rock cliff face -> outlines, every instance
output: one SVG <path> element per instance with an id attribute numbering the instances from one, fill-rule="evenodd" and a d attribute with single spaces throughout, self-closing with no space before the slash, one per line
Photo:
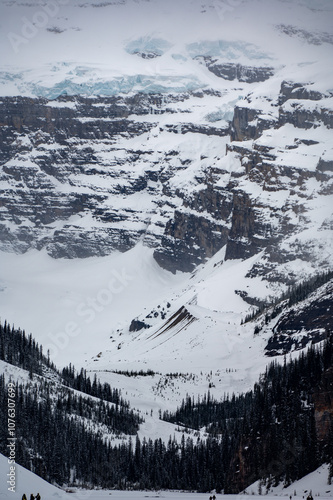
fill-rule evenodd
<path id="1" fill-rule="evenodd" d="M 210 56 L 199 56 L 195 58 L 205 64 L 209 71 L 219 77 L 230 81 L 237 80 L 240 82 L 254 83 L 255 82 L 262 82 L 270 78 L 274 73 L 274 68 L 270 67 L 251 66 L 247 66 L 236 63 L 228 63 L 220 61 L 219 58 L 214 58 Z"/>
<path id="2" fill-rule="evenodd" d="M 315 344 L 327 338 L 327 332 L 332 331 L 333 327 L 332 313 L 333 295 L 333 283 L 332 279 L 311 293 L 303 302 L 297 303 L 291 307 L 288 307 L 288 301 L 283 302 L 276 311 L 277 319 L 270 326 L 273 335 L 270 337 L 266 346 L 266 355 L 270 356 L 283 355 L 289 352 L 302 349 L 310 343 Z"/>
<path id="3" fill-rule="evenodd" d="M 270 111 L 263 112 L 249 97 L 247 106 L 235 108 L 231 137 L 233 141 L 228 147 L 228 153 L 236 154 L 245 168 L 245 177 L 254 185 L 260 186 L 261 195 L 254 198 L 251 192 L 247 196 L 241 195 L 242 203 L 240 209 L 233 212 L 232 226 L 229 235 L 226 254 L 227 258 L 244 257 L 265 249 L 269 264 L 263 271 L 269 273 L 272 263 L 281 264 L 286 263 L 291 256 L 283 242 L 294 234 L 300 234 L 309 221 L 310 213 L 308 212 L 309 202 L 313 194 L 307 193 L 307 188 L 310 184 L 318 186 L 317 196 L 332 194 L 332 182 L 330 172 L 330 161 L 323 161 L 320 156 L 324 151 L 316 158 L 310 153 L 315 153 L 315 146 L 320 145 L 319 134 L 314 133 L 316 128 L 329 132 L 332 126 L 332 110 L 324 108 L 328 96 L 307 89 L 304 85 L 282 82 L 277 102 L 280 104 L 276 111 L 276 103 L 272 102 Z M 295 253 L 294 257 L 311 261 L 310 248 L 306 249 L 299 240 L 296 245 L 292 243 L 291 248 Z M 264 200 L 278 198 L 286 200 L 278 207 L 274 207 L 272 203 L 266 204 Z M 309 169 L 304 167 L 310 155 L 314 161 Z M 281 142 L 277 147 L 271 139 L 275 135 Z M 320 231 L 332 223 L 323 220 Z M 311 127 L 313 140 L 305 131 Z M 331 204 L 329 196 L 326 203 L 327 207 Z M 286 190 L 290 194 L 285 198 Z"/>
<path id="4" fill-rule="evenodd" d="M 229 230 L 225 224 L 213 221 L 204 216 L 176 211 L 173 219 L 167 222 L 161 242 L 162 252 L 159 248 L 154 255 L 156 260 L 161 266 L 175 273 L 179 268 L 183 271 L 192 271 L 195 265 L 201 264 L 204 258 L 208 258 L 212 256 L 226 244 Z"/>
<path id="5" fill-rule="evenodd" d="M 1 245 L 3 249 L 23 252 L 31 248 L 46 248 L 49 254 L 55 257 L 86 257 L 92 255 L 105 255 L 116 249 L 124 251 L 132 247 L 146 231 L 152 211 L 158 204 L 156 196 L 172 174 L 172 168 L 156 168 L 152 150 L 125 147 L 127 141 L 149 133 L 157 124 L 152 118 L 155 113 L 173 113 L 164 102 L 173 103 L 191 96 L 175 96 L 147 95 L 143 94 L 125 98 L 116 97 L 89 99 L 81 97 L 63 97 L 55 101 L 43 99 L 15 98 L 3 98 L 0 102 L 1 164 L 1 179 L 5 188 L 1 192 Z M 149 207 L 132 209 L 130 200 L 127 204 L 124 198 L 142 194 Z M 179 152 L 167 151 L 162 153 L 167 165 Z M 210 126 L 208 132 L 223 135 L 228 132 Z M 189 130 L 181 127 L 176 130 L 165 129 L 170 133 L 184 134 Z M 199 133 L 206 134 L 204 127 Z M 182 160 L 173 162 L 182 165 Z M 147 121 L 138 119 L 148 117 Z M 125 144 L 117 146 L 123 140 Z"/>
<path id="6" fill-rule="evenodd" d="M 31 248 L 45 248 L 52 257 L 83 257 L 108 254 L 114 250 L 124 251 L 135 245 L 144 235 L 147 245 L 157 246 L 163 237 L 163 243 L 175 232 L 176 244 L 168 265 L 166 256 L 156 257 L 161 264 L 173 270 L 190 270 L 205 257 L 213 255 L 226 241 L 227 229 L 220 223 L 219 206 L 228 195 L 220 201 L 215 191 L 209 187 L 198 194 L 198 200 L 185 199 L 185 195 L 170 182 L 177 172 L 185 170 L 192 160 L 180 148 L 155 151 L 149 143 L 160 137 L 172 143 L 172 136 L 182 137 L 188 134 L 195 138 L 226 137 L 229 133 L 229 125 L 225 122 L 216 125 L 173 120 L 173 115 L 190 115 L 190 110 L 177 109 L 177 102 L 182 104 L 188 100 L 201 101 L 212 93 L 208 91 L 195 94 L 161 95 L 136 94 L 130 97 L 88 98 L 63 96 L 56 100 L 21 98 L 1 98 L 0 103 L 1 163 L 1 179 L 5 188 L 1 193 L 1 245 L 3 249 L 24 252 Z M 176 210 L 180 202 L 192 209 L 188 215 Z M 212 221 L 200 213 L 215 210 L 217 221 Z M 161 115 L 171 117 L 160 127 Z M 188 259 L 189 247 L 193 243 L 192 256 Z M 142 199 L 142 209 L 138 206 L 137 195 Z M 230 207 L 223 216 L 225 221 L 230 212 Z"/>
<path id="7" fill-rule="evenodd" d="M 322 208 L 330 203 L 332 192 L 332 161 L 326 138 L 333 124 L 329 96 L 312 90 L 308 85 L 283 81 L 275 99 L 250 94 L 235 108 L 231 124 L 220 118 L 193 118 L 193 109 L 204 109 L 214 98 L 214 110 L 224 94 L 210 90 L 173 94 L 138 94 L 123 96 L 91 98 L 64 96 L 52 101 L 20 97 L 0 99 L 1 180 L 3 188 L 0 195 L 1 218 L 0 229 L 1 248 L 9 251 L 24 252 L 31 248 L 44 249 L 54 257 L 83 257 L 108 254 L 114 250 L 126 251 L 140 240 L 155 248 L 155 260 L 169 271 L 191 271 L 226 245 L 226 259 L 243 259 L 264 251 L 264 258 L 249 273 L 290 284 L 296 279 L 287 266 L 297 258 L 306 268 L 330 267 L 328 235 L 333 223 L 328 212 Z M 271 69 L 257 70 L 255 82 L 271 77 Z M 233 68 L 235 78 L 240 79 L 239 68 Z"/>
<path id="8" fill-rule="evenodd" d="M 267 256 L 266 265 L 253 269 L 253 275 L 260 274 L 269 279 L 293 283 L 294 276 L 290 273 L 284 275 L 277 270 L 296 258 L 310 262 L 314 261 L 317 253 L 314 242 L 305 245 L 300 241 L 292 241 L 289 250 L 285 244 L 286 239 L 311 227 L 310 201 L 314 193 L 308 190 L 309 184 L 318 186 L 317 197 L 328 196 L 327 201 L 323 198 L 321 203 L 329 205 L 332 192 L 332 182 L 330 172 L 330 162 L 319 159 L 324 150 L 316 158 L 312 155 L 311 146 L 320 145 L 320 141 L 308 139 L 306 131 L 312 119 L 312 128 L 323 126 L 328 130 L 331 126 L 332 112 L 328 110 L 307 114 L 307 123 L 302 117 L 304 112 L 300 110 L 305 102 L 325 103 L 326 96 L 310 91 L 299 85 L 282 82 L 280 92 L 276 100 L 282 104 L 277 109 L 275 103 L 270 104 L 272 110 L 268 113 L 256 108 L 249 97 L 246 107 L 235 107 L 231 136 L 232 142 L 227 147 L 227 154 L 224 160 L 226 165 L 228 161 L 238 162 L 239 168 L 227 173 L 222 169 L 210 188 L 210 199 L 214 199 L 213 193 L 218 190 L 219 207 L 212 212 L 208 206 L 208 213 L 212 213 L 213 217 L 225 221 L 224 235 L 220 240 L 222 247 L 226 241 L 226 259 L 245 258 L 264 250 Z M 193 221 L 180 217 L 178 212 L 172 223 L 165 229 L 168 237 L 163 239 L 163 249 L 156 250 L 156 258 L 162 265 L 169 266 L 170 259 L 164 259 L 161 255 L 172 255 L 171 245 L 177 244 L 181 255 L 186 249 L 186 235 L 193 239 Z M 295 107 L 287 116 L 284 104 L 288 102 L 290 97 L 298 99 L 299 107 Z M 308 156 L 312 156 L 313 160 L 310 168 L 303 168 Z M 317 229 L 321 231 L 332 223 L 323 220 L 322 226 Z M 282 142 L 276 146 L 271 138 L 275 135 Z M 222 189 L 220 180 L 228 178 Z M 173 270 L 177 265 L 173 254 Z M 199 195 L 195 193 L 191 198 L 197 200 Z M 288 124 L 294 125 L 292 129 L 287 129 Z M 196 205 L 196 209 L 200 211 L 203 207 Z M 211 255 L 206 251 L 205 256 Z"/>

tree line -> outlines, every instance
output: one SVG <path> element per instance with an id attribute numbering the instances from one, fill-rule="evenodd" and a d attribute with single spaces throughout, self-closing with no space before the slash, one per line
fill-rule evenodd
<path id="1" fill-rule="evenodd" d="M 17 329 L 9 324 L 5 321 L 3 325 L 0 322 L 0 359 L 20 368 L 28 370 L 31 378 L 36 374 L 41 376 L 45 375 L 46 371 L 50 374 L 50 372 L 65 385 L 89 395 L 114 403 L 125 408 L 129 408 L 129 403 L 122 399 L 120 390 L 116 388 L 114 389 L 107 383 L 101 384 L 95 375 L 92 383 L 85 369 L 81 369 L 78 373 L 72 364 L 59 371 L 50 359 L 49 352 L 46 356 L 43 352 L 43 347 L 36 342 L 31 333 L 26 335 L 25 330 Z"/>
<path id="2" fill-rule="evenodd" d="M 333 423 L 324 438 L 320 438 L 316 427 L 314 394 L 320 390 L 329 373 L 333 365 L 333 337 L 328 331 L 328 337 L 321 347 L 311 347 L 296 359 L 282 364 L 272 363 L 251 391 L 244 394 L 227 396 L 221 401 L 214 400 L 209 393 L 196 401 L 188 396 L 175 413 L 165 412 L 162 419 L 196 431 L 204 429 L 208 437 L 201 439 L 199 433 L 183 434 L 180 444 L 173 436 L 166 443 L 159 439 L 138 439 L 137 432 L 142 420 L 125 405 L 108 401 L 117 394 L 98 382 L 96 376 L 89 387 L 87 374 L 82 369 L 78 375 L 72 365 L 62 372 L 66 384 L 35 376 L 26 383 L 16 385 L 16 432 L 17 462 L 49 481 L 60 485 L 111 488 L 177 489 L 231 493 L 239 492 L 257 480 L 267 489 L 281 481 L 287 485 L 315 469 L 324 462 L 330 463 L 330 479 L 333 471 Z M 24 358 L 31 361 L 34 370 L 38 356 L 40 366 L 36 373 L 43 372 L 43 363 L 53 364 L 41 352 L 41 348 L 28 337 L 28 352 L 21 332 L 17 337 L 15 329 L 6 326 L 6 333 L 1 335 L 3 351 L 13 361 L 22 363 L 21 348 L 25 353 Z M 0 378 L 0 421 L 7 420 L 7 382 L 3 374 Z M 0 452 L 6 454 L 7 436 L 5 426 L 0 427 Z M 94 397 L 74 391 L 72 386 L 88 389 Z M 7 344 L 14 337 L 18 352 L 14 352 Z M 113 441 L 114 436 L 123 437 L 116 446 Z M 26 361 L 26 369 L 31 370 L 30 362 Z"/>
<path id="3" fill-rule="evenodd" d="M 271 319 L 273 319 L 285 309 L 285 308 L 290 307 L 306 299 L 313 292 L 328 282 L 333 278 L 333 271 L 329 270 L 315 275 L 300 283 L 289 287 L 287 291 L 275 299 L 269 302 L 264 302 L 257 306 L 257 309 L 247 315 L 242 323 L 247 323 L 257 318 L 266 311 L 265 318 L 266 325 Z M 256 330 L 255 333 L 259 333 L 260 328 Z"/>
<path id="4" fill-rule="evenodd" d="M 267 368 L 265 373 L 251 391 L 237 396 L 226 396 L 222 402 L 212 399 L 209 393 L 196 402 L 189 396 L 174 413 L 166 411 L 163 415 L 164 420 L 194 429 L 204 429 L 218 440 L 220 448 L 224 450 L 221 459 L 224 481 L 224 492 L 233 493 L 259 479 L 269 489 L 271 485 L 276 485 L 281 481 L 288 485 L 312 471 L 325 462 L 330 463 L 330 478 L 332 477 L 333 461 L 333 422 L 331 418 L 330 429 L 324 439 L 319 439 L 315 419 L 314 391 L 320 391 L 320 385 L 326 374 L 331 373 L 333 362 L 333 345 L 332 334 L 328 334 L 328 338 L 321 348 L 312 347 L 298 358 L 280 365 L 275 361 Z"/>

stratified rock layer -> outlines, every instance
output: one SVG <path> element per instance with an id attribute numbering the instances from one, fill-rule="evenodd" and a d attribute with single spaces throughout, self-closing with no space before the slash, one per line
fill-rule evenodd
<path id="1" fill-rule="evenodd" d="M 313 268 L 331 267 L 328 236 L 332 226 L 330 211 L 318 217 L 318 208 L 330 203 L 332 192 L 332 159 L 327 150 L 327 136 L 333 124 L 330 96 L 311 90 L 308 85 L 283 81 L 275 100 L 249 96 L 234 108 L 233 122 L 192 119 L 192 110 L 214 98 L 217 106 L 223 94 L 210 90 L 167 95 L 153 94 L 91 98 L 63 96 L 53 101 L 20 97 L 0 99 L 1 180 L 3 188 L 0 194 L 0 229 L 1 249 L 8 251 L 24 252 L 32 248 L 45 249 L 51 256 L 72 258 L 108 254 L 115 250 L 126 251 L 140 240 L 154 248 L 155 261 L 170 271 L 191 271 L 225 246 L 225 259 L 244 259 L 264 251 L 262 262 L 253 267 L 250 274 L 290 284 L 296 279 L 287 264 L 296 259 Z M 258 68 L 253 77 L 259 82 L 273 75 L 270 68 Z"/>

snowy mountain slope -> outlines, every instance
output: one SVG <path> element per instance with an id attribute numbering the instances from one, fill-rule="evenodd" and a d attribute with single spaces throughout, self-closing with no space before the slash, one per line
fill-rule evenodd
<path id="1" fill-rule="evenodd" d="M 262 355 L 272 332 L 267 331 L 254 338 L 252 324 L 240 325 L 253 308 L 286 290 L 287 286 L 332 267 L 332 38 L 332 6 L 330 2 L 281 1 L 203 2 L 121 1 L 95 3 L 75 1 L 47 3 L 10 1 L 1 3 L 1 80 L 0 119 L 1 161 L 0 178 L 1 308 L 3 317 L 32 331 L 60 367 L 74 361 L 112 380 L 119 377 L 126 388 L 127 378 L 109 371 L 151 369 L 160 373 L 159 380 L 149 380 L 149 385 L 161 398 L 157 404 L 177 404 L 189 388 L 196 394 L 215 384 L 217 397 L 225 391 L 243 391 L 251 386 L 268 361 Z M 164 378 L 169 371 L 190 374 L 178 380 L 176 389 Z M 140 387 L 133 397 L 140 400 Z M 151 328 L 137 329 L 141 323 Z"/>
<path id="2" fill-rule="evenodd" d="M 240 339 L 240 314 L 249 310 L 249 306 L 235 293 L 234 289 L 256 285 L 244 276 L 255 259 L 242 263 L 233 261 L 225 264 L 217 272 L 213 261 L 188 280 L 188 284 L 178 297 L 168 296 L 169 303 L 156 304 L 154 308 L 142 314 L 137 319 L 147 326 L 137 331 L 131 331 L 127 324 L 127 330 L 119 332 L 115 342 L 98 357 L 98 364 L 103 364 L 104 357 L 112 363 L 122 360 L 123 367 L 145 363 L 150 368 L 157 370 L 165 366 L 164 370 L 170 370 L 171 365 L 174 371 L 190 370 L 196 373 L 205 366 L 208 372 L 210 366 L 220 366 L 222 357 L 226 359 L 229 368 L 233 365 L 232 352 L 236 351 L 239 357 L 239 346 L 249 336 L 249 344 L 253 339 L 251 334 L 244 332 L 244 337 Z M 222 257 L 223 252 L 214 257 L 215 262 Z M 262 283 L 262 293 L 267 293 L 267 288 Z M 233 276 L 232 289 L 228 284 Z M 260 280 L 256 292 L 260 294 Z"/>
<path id="3" fill-rule="evenodd" d="M 108 257 L 79 260 L 53 259 L 44 252 L 27 252 L 18 260 L 15 254 L 2 253 L 0 262 L 1 270 L 2 305 L 8 317 L 15 317 L 15 324 L 26 324 L 27 330 L 36 332 L 37 340 L 43 344 L 45 353 L 49 349 L 56 366 L 65 366 L 71 362 L 79 366 L 105 348 L 105 342 L 111 342 L 112 332 L 130 323 L 134 314 L 139 314 L 147 306 L 153 307 L 156 299 L 163 300 L 172 290 L 182 286 L 185 277 L 180 274 L 175 276 L 159 268 L 153 259 L 151 250 L 141 245 L 123 254 L 115 253 Z M 15 278 L 13 274 L 14 268 L 18 272 Z"/>
<path id="4" fill-rule="evenodd" d="M 49 498 L 60 499 L 65 498 L 68 496 L 65 492 L 43 480 L 43 479 L 17 464 L 15 466 L 16 486 L 14 495 L 17 494 L 17 498 L 21 498 L 25 492 L 27 497 L 32 493 L 36 496 L 39 491 L 41 498 Z M 7 500 L 13 498 L 13 492 L 8 490 L 9 486 L 4 479 L 1 484 L 0 498 Z M 0 467 L 4 474 L 8 474 L 10 466 L 7 457 L 1 454 L 0 457 Z"/>
<path id="5" fill-rule="evenodd" d="M 104 380 L 101 371 L 106 370 L 106 378 L 112 385 L 121 387 L 126 391 L 127 378 L 110 374 L 109 370 L 153 370 L 160 373 L 162 377 L 169 372 L 194 373 L 196 380 L 195 384 L 180 378 L 180 389 L 175 390 L 163 385 L 161 405 L 169 396 L 176 406 L 190 387 L 196 395 L 208 389 L 210 381 L 217 385 L 216 397 L 221 397 L 224 391 L 232 390 L 239 391 L 249 389 L 267 362 L 262 356 L 265 341 L 261 338 L 253 339 L 253 325 L 241 329 L 240 320 L 252 309 L 234 291 L 235 285 L 239 288 L 254 289 L 259 297 L 265 297 L 269 292 L 265 283 L 244 277 L 254 258 L 244 263 L 230 261 L 222 265 L 218 274 L 214 275 L 217 267 L 212 260 L 194 277 L 180 273 L 175 276 L 160 269 L 154 261 L 150 250 L 142 246 L 125 253 L 99 259 L 90 259 L 82 261 L 53 260 L 45 254 L 29 253 L 22 256 L 22 267 L 16 267 L 19 278 L 13 279 L 12 273 L 13 265 L 18 265 L 17 257 L 11 254 L 2 254 L 1 263 L 3 309 L 7 311 L 7 318 L 15 317 L 15 324 L 25 324 L 26 330 L 36 332 L 37 340 L 43 344 L 44 353 L 49 349 L 52 358 L 59 367 L 73 363 L 76 367 L 85 366 L 90 370 L 97 370 L 100 378 Z M 174 331 L 149 339 L 184 304 L 199 319 L 173 337 Z M 153 311 L 152 328 L 134 332 L 128 332 L 135 315 L 147 322 L 146 315 Z M 256 362 L 248 357 L 249 347 L 256 353 Z M 164 306 L 166 317 L 154 316 Z M 151 387 L 159 385 L 159 377 L 151 380 Z M 110 282 L 118 293 L 112 293 L 108 286 Z M 244 353 L 241 359 L 238 352 L 241 345 Z M 223 253 L 216 256 L 216 262 L 223 257 Z M 214 373 L 213 381 L 209 374 L 212 369 Z M 124 281 L 115 280 L 118 275 Z M 230 282 L 231 275 L 235 281 Z"/>
<path id="6" fill-rule="evenodd" d="M 29 269 L 25 283 L 20 279 L 15 282 L 12 278 L 12 265 L 17 261 L 14 255 L 2 254 L 3 297 L 5 307 L 16 319 L 15 324 L 22 324 L 25 319 L 28 332 L 36 330 L 37 338 L 59 367 L 74 363 L 75 367 L 85 366 L 92 376 L 95 372 L 102 381 L 122 389 L 123 396 L 149 420 L 149 428 L 161 432 L 155 420 L 159 411 L 177 407 L 187 393 L 197 397 L 209 390 L 218 400 L 227 392 L 239 393 L 250 389 L 271 360 L 264 355 L 268 345 L 272 348 L 272 331 L 282 315 L 277 316 L 265 326 L 264 318 L 240 325 L 255 308 L 244 301 L 236 291 L 247 290 L 250 296 L 255 294 L 258 301 L 272 300 L 284 290 L 256 278 L 245 277 L 258 257 L 253 257 L 244 262 L 228 261 L 221 264 L 223 250 L 193 275 L 179 274 L 175 276 L 158 268 L 149 249 L 142 246 L 126 253 L 104 258 L 79 261 L 53 260 L 45 254 L 43 263 L 40 254 L 25 254 L 22 268 L 16 269 L 21 276 L 25 269 Z M 302 325 L 292 333 L 296 338 L 308 338 L 304 345 L 313 337 Z M 151 327 L 130 331 L 133 320 Z M 254 334 L 255 326 L 262 323 L 264 327 L 259 334 Z M 127 283 L 114 280 L 115 276 L 128 277 Z M 109 283 L 116 287 L 118 293 L 110 293 Z M 300 312 L 300 319 L 305 318 L 301 304 L 297 307 Z M 327 291 L 315 296 L 329 298 Z M 316 303 L 313 296 L 303 304 Z M 139 371 L 155 373 L 140 376 Z M 290 308 L 283 310 L 286 317 Z M 125 372 L 134 372 L 130 378 Z M 150 418 L 150 410 L 155 414 Z M 39 311 L 36 316 L 36 303 Z"/>
<path id="7" fill-rule="evenodd" d="M 328 469 L 327 465 L 323 465 L 315 471 L 306 476 L 300 480 L 285 488 L 280 484 L 276 487 L 272 487 L 267 495 L 295 496 L 302 495 L 302 497 L 308 495 L 311 491 L 314 496 L 323 496 L 332 497 L 332 486 L 327 484 L 326 478 L 328 473 Z M 259 482 L 257 482 L 246 489 L 247 493 L 255 495 L 259 490 Z M 265 492 L 265 488 L 261 491 Z"/>
<path id="8" fill-rule="evenodd" d="M 158 397 L 153 399 L 150 394 L 151 388 L 145 381 L 145 376 L 134 378 L 127 377 L 127 383 L 122 376 L 122 384 L 121 397 L 127 401 L 131 399 L 131 409 L 142 421 L 138 426 L 137 435 L 141 440 L 162 439 L 166 443 L 171 436 L 180 443 L 184 432 L 182 426 L 171 424 L 160 419 L 160 411 L 164 411 L 168 406 L 161 405 Z M 10 381 L 25 387 L 24 392 L 28 394 L 32 393 L 37 395 L 38 400 L 45 401 L 47 395 L 51 402 L 52 407 L 56 405 L 59 398 L 66 402 L 69 394 L 73 397 L 80 397 L 93 403 L 98 403 L 99 399 L 80 391 L 68 388 L 59 377 L 50 377 L 46 374 L 42 376 L 34 374 L 33 379 L 29 377 L 29 372 L 0 360 L 0 368 L 5 377 L 6 384 Z M 93 417 L 78 416 L 77 411 L 72 411 L 72 418 L 82 423 L 85 429 L 100 436 L 113 447 L 135 439 L 135 435 L 124 432 L 98 421 Z M 207 436 L 204 431 L 198 432 L 186 430 L 187 436 L 194 436 L 203 438 Z M 112 388 L 116 390 L 118 381 L 116 376 L 112 381 Z M 132 390 L 139 394 L 139 398 L 133 397 Z M 106 382 L 105 377 L 100 377 L 101 383 Z M 109 406 L 115 408 L 115 403 L 109 403 Z"/>
<path id="9" fill-rule="evenodd" d="M 266 349 L 267 354 L 272 355 L 286 353 L 294 349 L 301 349 L 310 342 L 317 343 L 327 337 L 327 333 L 332 329 L 331 321 L 332 293 L 332 279 L 326 284 L 319 287 L 306 298 L 293 305 L 288 304 L 289 307 L 282 303 L 280 307 L 275 308 L 275 314 L 271 313 L 271 317 L 267 312 L 265 318 L 261 318 L 261 328 L 264 322 L 269 324 L 268 328 L 272 331 L 273 335 L 269 340 Z M 276 319 L 271 323 L 270 318 L 277 315 Z"/>
<path id="10" fill-rule="evenodd" d="M 141 365 L 159 372 L 181 372 L 179 377 L 170 377 L 166 373 L 156 385 L 156 376 L 152 377 L 152 393 L 162 397 L 160 404 L 169 406 L 177 402 L 178 397 L 185 392 L 195 397 L 208 389 L 218 399 L 228 392 L 240 393 L 249 390 L 265 369 L 269 359 L 264 356 L 277 356 L 276 361 L 284 362 L 281 354 L 291 353 L 297 358 L 298 351 L 309 345 L 319 343 L 327 337 L 327 332 L 331 330 L 332 280 L 318 286 L 305 299 L 300 298 L 294 303 L 288 304 L 288 299 L 278 301 L 277 288 L 268 297 L 268 290 L 263 282 L 244 277 L 246 271 L 253 263 L 253 259 L 243 262 L 243 273 L 239 262 L 225 263 L 220 270 L 212 275 L 205 268 L 198 272 L 198 276 L 192 276 L 190 286 L 177 300 L 169 299 L 170 312 L 162 304 L 136 318 L 127 329 L 118 331 L 113 339 L 114 345 L 99 354 L 87 365 L 89 370 L 97 371 L 102 379 L 122 386 L 122 376 L 110 373 L 108 366 L 119 366 L 123 370 L 138 370 Z M 255 309 L 247 307 L 250 314 L 245 314 L 245 302 L 240 298 L 238 287 L 251 293 L 251 287 L 255 288 L 258 302 L 262 296 L 277 305 L 264 308 L 251 322 L 248 318 Z M 234 290 L 225 287 L 231 276 Z M 135 390 L 132 397 L 137 397 Z"/>

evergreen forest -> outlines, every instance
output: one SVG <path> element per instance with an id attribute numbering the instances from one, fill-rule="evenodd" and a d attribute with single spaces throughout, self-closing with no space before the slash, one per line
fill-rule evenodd
<path id="1" fill-rule="evenodd" d="M 325 463 L 330 463 L 329 480 L 333 477 L 333 421 L 326 422 L 325 432 L 321 432 L 316 423 L 315 412 L 324 392 L 333 388 L 333 335 L 328 331 L 326 341 L 303 352 L 297 359 L 271 364 L 251 391 L 244 394 L 227 396 L 221 401 L 214 400 L 209 392 L 197 401 L 187 397 L 175 413 L 165 412 L 161 417 L 166 421 L 178 424 L 183 432 L 181 442 L 170 436 L 168 441 L 139 439 L 137 432 L 142 419 L 121 396 L 120 391 L 98 381 L 96 377 L 91 381 L 84 370 L 77 372 L 72 365 L 59 372 L 31 336 L 6 324 L 0 326 L 0 359 L 29 371 L 29 382 L 16 384 L 16 412 L 18 416 L 16 430 L 16 462 L 57 485 L 128 489 L 178 489 L 206 492 L 214 490 L 226 493 L 236 493 L 243 490 L 255 481 L 260 480 L 260 491 L 265 491 L 282 481 L 286 486 Z M 2 423 L 7 420 L 8 380 L 1 374 L 0 381 L 0 416 Z M 7 431 L 6 426 L 0 426 L 0 452 L 6 455 Z M 208 438 L 201 438 L 193 430 L 204 430 Z M 115 437 L 120 438 L 115 445 L 112 441 Z"/>

